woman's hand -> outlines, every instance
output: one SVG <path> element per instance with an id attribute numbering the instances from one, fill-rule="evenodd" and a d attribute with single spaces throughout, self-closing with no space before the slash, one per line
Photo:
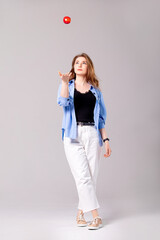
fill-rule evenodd
<path id="1" fill-rule="evenodd" d="M 59 75 L 61 78 L 63 82 L 68 83 L 70 79 L 70 77 L 72 73 L 70 72 L 69 72 L 65 74 L 62 74 L 59 70 L 58 74 L 59 72 Z"/>
<path id="2" fill-rule="evenodd" d="M 104 155 L 104 157 L 109 157 L 111 154 L 111 149 L 109 145 L 109 142 L 108 141 L 104 141 L 106 142 L 104 143 L 106 152 Z"/>

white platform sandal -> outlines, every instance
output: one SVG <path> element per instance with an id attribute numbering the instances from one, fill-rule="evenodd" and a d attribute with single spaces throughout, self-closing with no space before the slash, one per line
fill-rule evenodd
<path id="1" fill-rule="evenodd" d="M 88 225 L 88 229 L 91 230 L 96 230 L 102 227 L 103 227 L 102 221 L 101 217 L 97 216 L 98 217 L 95 217 L 93 221 Z"/>
<path id="2" fill-rule="evenodd" d="M 87 222 L 85 221 L 83 212 L 82 211 L 79 215 L 79 217 L 78 215 L 76 219 L 77 221 L 77 225 L 78 227 L 82 227 L 87 226 Z"/>

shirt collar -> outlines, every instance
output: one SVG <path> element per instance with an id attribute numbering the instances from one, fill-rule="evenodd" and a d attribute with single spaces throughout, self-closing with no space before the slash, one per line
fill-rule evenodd
<path id="1" fill-rule="evenodd" d="M 89 82 L 88 82 L 91 87 L 91 89 L 90 89 L 95 96 L 98 101 L 99 97 L 95 87 Z M 74 83 L 75 79 L 73 79 L 69 81 L 69 85 L 73 86 L 72 85 L 72 83 L 74 87 Z M 72 91 L 72 97 L 74 93 L 74 89 L 72 86 L 71 89 L 72 87 L 71 93 Z"/>
<path id="2" fill-rule="evenodd" d="M 69 84 L 71 84 L 75 82 L 75 79 L 73 79 L 69 81 Z M 89 82 L 88 83 L 91 87 L 91 89 L 95 87 Z"/>

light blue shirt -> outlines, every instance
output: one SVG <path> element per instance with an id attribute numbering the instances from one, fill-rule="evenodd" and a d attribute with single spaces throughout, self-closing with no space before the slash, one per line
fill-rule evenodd
<path id="1" fill-rule="evenodd" d="M 63 114 L 64 112 L 62 123 L 62 141 L 64 138 L 64 130 L 65 132 L 65 136 L 70 138 L 72 139 L 76 139 L 78 134 L 77 128 L 77 124 L 75 112 L 74 103 L 74 97 L 75 79 L 71 79 L 68 84 L 69 90 L 69 97 L 67 98 L 60 95 L 62 83 L 60 83 L 58 90 L 57 103 L 61 106 L 63 106 Z M 106 108 L 104 102 L 103 96 L 101 91 L 93 86 L 93 85 L 89 83 L 90 87 L 90 91 L 95 95 L 96 99 L 96 101 L 94 109 L 94 119 L 95 127 L 98 133 L 99 141 L 100 146 L 104 145 L 103 144 L 102 138 L 99 129 L 104 128 L 107 115 Z"/>

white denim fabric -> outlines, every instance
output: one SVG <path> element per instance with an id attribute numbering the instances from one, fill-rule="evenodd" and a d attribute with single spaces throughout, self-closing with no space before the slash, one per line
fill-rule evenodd
<path id="1" fill-rule="evenodd" d="M 75 180 L 76 185 L 79 198 L 78 209 L 84 210 L 82 212 L 87 212 L 96 209 L 100 207 L 96 194 L 96 186 L 97 178 L 99 171 L 100 162 L 102 150 L 102 148 L 99 144 L 99 139 L 97 131 L 95 126 L 89 125 L 77 125 L 78 129 L 78 135 L 77 139 L 73 139 L 66 137 L 64 132 L 64 148 L 67 159 L 73 176 Z"/>

